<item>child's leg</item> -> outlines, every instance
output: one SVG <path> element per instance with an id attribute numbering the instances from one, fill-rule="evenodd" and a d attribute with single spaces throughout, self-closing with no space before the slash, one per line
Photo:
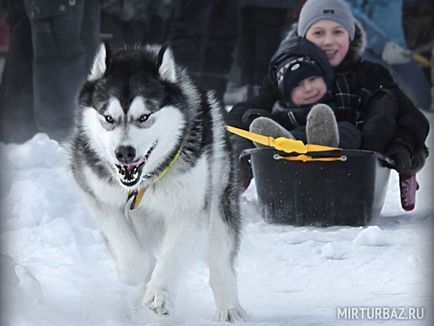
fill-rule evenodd
<path id="1" fill-rule="evenodd" d="M 273 120 L 269 118 L 263 117 L 259 117 L 254 120 L 250 125 L 249 130 L 252 132 L 263 135 L 268 136 L 275 138 L 280 137 L 284 137 L 294 139 L 294 136 L 287 130 L 279 124 Z M 268 147 L 257 143 L 253 143 L 258 147 Z"/>
<path id="2" fill-rule="evenodd" d="M 337 123 L 339 138 L 339 147 L 345 149 L 357 149 L 361 148 L 362 134 L 360 130 L 355 126 L 349 122 L 345 121 Z"/>
<path id="3" fill-rule="evenodd" d="M 337 147 L 339 144 L 339 136 L 337 124 L 335 116 L 333 111 L 328 105 L 324 104 L 315 104 L 311 109 L 307 117 L 306 129 L 307 139 L 307 143 L 313 144 L 331 146 Z"/>

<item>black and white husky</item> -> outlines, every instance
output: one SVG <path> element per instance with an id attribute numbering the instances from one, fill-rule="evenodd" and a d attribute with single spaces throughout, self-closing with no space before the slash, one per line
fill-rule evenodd
<path id="1" fill-rule="evenodd" d="M 171 50 L 166 47 L 157 52 L 147 48 L 122 49 L 112 52 L 103 44 L 97 54 L 90 74 L 79 95 L 80 112 L 75 133 L 70 145 L 72 171 L 88 202 L 97 225 L 105 236 L 116 263 L 119 278 L 129 284 L 145 287 L 142 304 L 158 314 L 169 314 L 182 271 L 191 263 L 192 254 L 203 242 L 210 271 L 210 281 L 217 307 L 216 320 L 234 321 L 244 317 L 245 313 L 239 303 L 234 265 L 240 242 L 240 223 L 239 200 L 234 163 L 228 143 L 220 106 L 212 95 L 201 92 L 192 82 L 185 71 L 175 64 Z"/>

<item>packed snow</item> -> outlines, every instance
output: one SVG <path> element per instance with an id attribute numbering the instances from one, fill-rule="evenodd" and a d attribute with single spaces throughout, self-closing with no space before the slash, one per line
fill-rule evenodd
<path id="1" fill-rule="evenodd" d="M 382 230 L 379 226 L 375 225 L 376 226 L 369 226 L 358 234 L 356 238 L 355 238 L 353 242 L 357 245 L 381 246 L 385 245 L 384 238 L 384 233 Z"/>
<path id="2" fill-rule="evenodd" d="M 2 161 L 1 184 L 2 217 L 1 238 L 1 293 L 1 325 L 219 325 L 213 319 L 215 306 L 208 282 L 208 272 L 204 263 L 200 262 L 191 266 L 178 292 L 175 312 L 169 317 L 159 317 L 136 304 L 133 290 L 118 280 L 114 265 L 102 235 L 96 228 L 68 169 L 66 153 L 63 147 L 42 133 L 22 145 L 0 144 Z M 405 213 L 400 206 L 397 174 L 392 171 L 383 212 L 367 228 L 339 226 L 325 228 L 267 224 L 261 219 L 254 184 L 247 190 L 242 199 L 242 207 L 245 227 L 237 265 L 240 299 L 249 316 L 241 325 L 348 325 L 349 321 L 338 319 L 338 310 L 346 307 L 421 308 L 423 320 L 399 321 L 399 325 L 433 325 L 433 225 L 434 155 L 430 156 L 424 169 L 417 177 L 421 187 L 417 195 L 416 210 Z M 397 324 L 396 320 L 365 320 L 351 321 L 355 325 Z M 428 117 L 433 126 L 434 114 L 429 112 Z M 429 137 L 429 145 L 433 148 L 432 132 Z"/>

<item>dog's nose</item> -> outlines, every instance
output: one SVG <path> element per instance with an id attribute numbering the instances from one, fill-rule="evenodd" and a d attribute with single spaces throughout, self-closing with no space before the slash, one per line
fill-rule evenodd
<path id="1" fill-rule="evenodd" d="M 127 145 L 128 146 L 120 145 L 115 151 L 115 155 L 119 162 L 127 164 L 132 162 L 134 160 L 136 153 L 135 148 L 131 146 Z"/>

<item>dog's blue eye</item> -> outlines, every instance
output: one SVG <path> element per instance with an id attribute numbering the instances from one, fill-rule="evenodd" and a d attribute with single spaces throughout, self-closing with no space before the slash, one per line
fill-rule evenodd
<path id="1" fill-rule="evenodd" d="M 111 124 L 113 124 L 115 122 L 113 118 L 109 115 L 106 115 L 104 116 L 106 121 L 107 122 Z"/>
<path id="2" fill-rule="evenodd" d="M 145 114 L 141 115 L 138 119 L 138 121 L 142 123 L 143 122 L 144 122 L 149 118 L 150 114 Z"/>

